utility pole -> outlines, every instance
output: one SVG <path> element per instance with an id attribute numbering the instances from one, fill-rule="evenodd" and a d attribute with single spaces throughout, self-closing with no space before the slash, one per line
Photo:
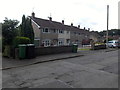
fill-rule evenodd
<path id="1" fill-rule="evenodd" d="M 107 49 L 108 47 L 108 33 L 109 21 L 109 5 L 107 5 L 107 30 L 106 35 L 106 39 Z"/>
<path id="2" fill-rule="evenodd" d="M 120 29 L 120 0 L 118 3 L 118 29 Z M 120 36 L 118 40 L 119 40 L 119 44 L 120 42 Z"/>

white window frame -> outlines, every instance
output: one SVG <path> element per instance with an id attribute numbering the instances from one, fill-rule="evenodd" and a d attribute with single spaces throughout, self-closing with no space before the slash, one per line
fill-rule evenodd
<path id="1" fill-rule="evenodd" d="M 42 30 L 43 33 L 50 33 L 50 32 L 49 28 L 44 28 Z M 47 29 L 48 31 L 49 32 L 44 31 Z"/>
<path id="2" fill-rule="evenodd" d="M 60 35 L 61 34 L 64 34 L 64 31 L 63 30 L 59 30 Z"/>
<path id="3" fill-rule="evenodd" d="M 65 32 L 68 34 L 71 32 L 69 31 Z"/>
<path id="4" fill-rule="evenodd" d="M 58 33 L 58 30 L 56 29 L 51 30 L 53 31 L 53 33 Z M 54 32 L 54 31 L 55 31 L 56 32 Z"/>
<path id="5" fill-rule="evenodd" d="M 64 45 L 64 41 L 62 40 L 58 40 L 58 46 L 60 46 Z"/>
<path id="6" fill-rule="evenodd" d="M 66 42 L 68 46 L 70 43 L 70 39 L 66 39 Z"/>
<path id="7" fill-rule="evenodd" d="M 50 39 L 46 39 L 42 41 L 42 43 L 44 46 L 45 47 L 51 46 L 51 40 Z"/>

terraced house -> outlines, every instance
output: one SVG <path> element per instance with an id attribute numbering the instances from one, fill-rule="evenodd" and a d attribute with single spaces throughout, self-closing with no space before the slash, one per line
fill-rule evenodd
<path id="1" fill-rule="evenodd" d="M 46 47 L 51 46 L 57 46 L 66 45 L 75 44 L 75 43 L 79 45 L 81 45 L 83 40 L 87 40 L 90 39 L 90 33 L 88 29 L 87 31 L 84 27 L 84 29 L 80 29 L 80 25 L 78 25 L 78 27 L 73 26 L 73 23 L 70 24 L 72 25 L 66 25 L 64 24 L 64 20 L 61 21 L 63 22 L 60 22 L 52 21 L 52 17 L 49 17 L 49 20 L 39 18 L 35 17 L 35 13 L 33 11 L 32 16 L 29 16 L 30 20 L 31 18 L 33 29 L 34 29 L 35 37 L 35 42 L 36 46 L 42 46 Z"/>

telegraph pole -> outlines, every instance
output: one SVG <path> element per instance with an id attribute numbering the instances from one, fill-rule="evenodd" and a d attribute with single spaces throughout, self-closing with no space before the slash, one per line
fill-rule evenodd
<path id="1" fill-rule="evenodd" d="M 108 33 L 109 21 L 109 5 L 107 5 L 107 30 L 106 35 L 106 39 L 107 49 L 108 47 Z"/>

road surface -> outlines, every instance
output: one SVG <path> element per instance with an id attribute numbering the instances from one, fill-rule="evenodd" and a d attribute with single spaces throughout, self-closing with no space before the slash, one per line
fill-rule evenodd
<path id="1" fill-rule="evenodd" d="M 87 53 L 85 56 L 67 59 L 63 59 L 58 61 L 54 61 L 42 63 L 37 64 L 28 66 L 15 68 L 6 70 L 3 70 L 3 88 L 118 88 L 118 50 L 112 51 L 108 51 L 106 52 L 105 50 L 97 51 L 96 49 L 95 53 Z"/>

